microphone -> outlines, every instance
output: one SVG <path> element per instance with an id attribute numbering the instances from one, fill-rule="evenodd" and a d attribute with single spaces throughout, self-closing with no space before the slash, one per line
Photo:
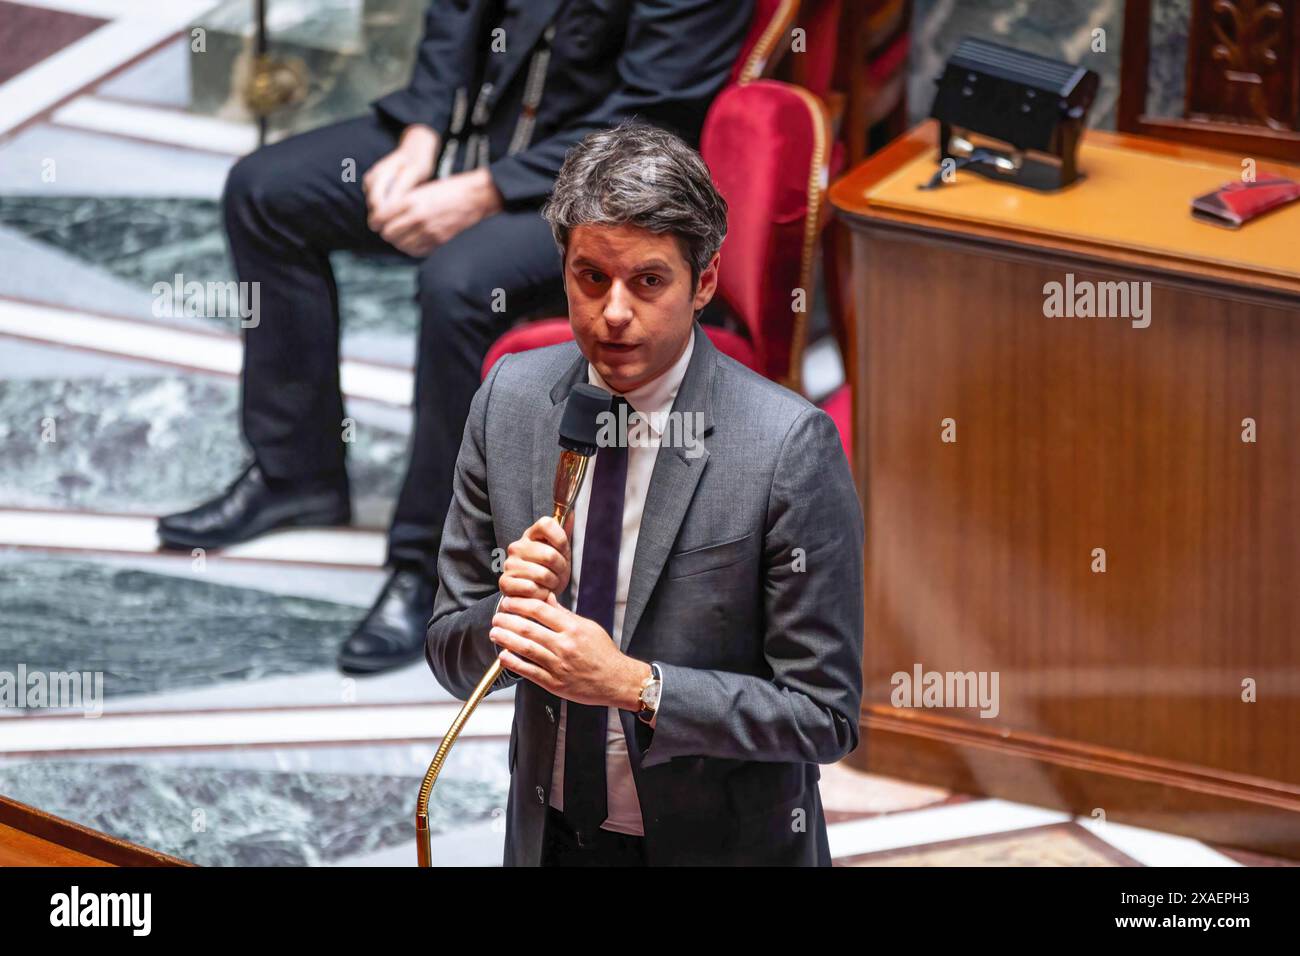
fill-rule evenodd
<path id="1" fill-rule="evenodd" d="M 563 526 L 580 490 L 590 458 L 596 453 L 600 415 L 611 410 L 613 397 L 608 391 L 587 383 L 577 383 L 569 394 L 559 431 L 559 443 L 563 450 L 557 464 L 553 489 L 554 508 L 553 517 Z"/>
<path id="2" fill-rule="evenodd" d="M 562 449 L 556 469 L 553 487 L 554 518 L 563 526 L 581 488 L 591 457 L 595 454 L 601 414 L 612 410 L 613 396 L 609 392 L 588 383 L 574 384 L 567 401 L 559 429 L 559 443 Z M 420 867 L 431 867 L 431 835 L 429 828 L 428 808 L 433 786 L 449 751 L 472 712 L 504 670 L 497 656 L 459 712 L 444 736 L 425 775 L 417 798 L 416 817 L 417 862 Z"/>

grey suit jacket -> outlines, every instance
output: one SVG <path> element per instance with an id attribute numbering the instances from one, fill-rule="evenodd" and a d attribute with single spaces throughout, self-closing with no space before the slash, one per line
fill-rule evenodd
<path id="1" fill-rule="evenodd" d="M 831 418 L 813 404 L 718 352 L 696 322 L 695 348 L 672 411 L 702 413 L 703 451 L 665 445 L 658 452 L 644 509 L 624 619 L 624 653 L 661 666 L 665 687 L 654 729 L 620 709 L 644 824 L 647 862 L 653 865 L 831 865 L 817 765 L 836 761 L 856 749 L 862 691 L 864 520 L 848 464 Z M 573 342 L 502 357 L 474 397 L 455 469 L 454 493 L 439 554 L 440 589 L 427 633 L 426 657 L 439 683 L 459 699 L 468 699 L 498 651 L 488 636 L 499 593 L 492 561 L 538 517 L 551 512 L 559 423 L 572 384 L 586 381 L 587 362 Z M 539 864 L 554 760 L 560 697 L 505 671 L 491 690 L 516 685 L 504 865 Z"/>

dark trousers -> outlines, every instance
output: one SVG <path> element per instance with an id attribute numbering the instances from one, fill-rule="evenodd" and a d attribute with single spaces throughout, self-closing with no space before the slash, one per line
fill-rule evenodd
<path id="1" fill-rule="evenodd" d="M 543 832 L 542 866 L 646 866 L 643 838 L 599 828 L 593 834 L 580 840 L 562 814 L 553 807 L 547 806 L 547 817 Z"/>
<path id="2" fill-rule="evenodd" d="M 225 224 L 239 280 L 260 283 L 260 322 L 244 330 L 241 426 L 261 468 L 272 478 L 307 480 L 337 475 L 345 465 L 344 410 L 339 381 L 339 300 L 328 254 L 337 250 L 403 255 L 367 227 L 362 179 L 369 167 L 395 147 L 401 131 L 373 113 L 288 138 L 243 158 L 230 171 L 223 198 Z M 388 563 L 414 565 L 434 579 L 442 525 L 451 500 L 454 467 L 471 399 L 480 383 L 481 364 L 492 342 L 520 317 L 567 313 L 559 255 L 549 228 L 536 207 L 498 213 L 461 232 L 420 261 L 416 295 L 422 317 L 418 344 L 413 425 L 408 467 L 389 533 Z"/>

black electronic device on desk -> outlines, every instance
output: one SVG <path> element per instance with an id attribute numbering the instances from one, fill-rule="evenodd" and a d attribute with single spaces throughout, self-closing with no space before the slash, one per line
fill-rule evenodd
<path id="1" fill-rule="evenodd" d="M 1059 189 L 1080 177 L 1076 162 L 1078 146 L 1100 80 L 1094 71 L 968 36 L 959 45 L 936 82 L 937 88 L 930 115 L 940 121 L 941 168 L 923 189 L 940 185 L 947 169 L 965 168 L 995 180 L 1041 190 Z"/>

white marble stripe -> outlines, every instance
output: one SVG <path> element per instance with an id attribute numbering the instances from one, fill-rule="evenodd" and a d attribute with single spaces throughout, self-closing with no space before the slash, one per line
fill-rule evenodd
<path id="1" fill-rule="evenodd" d="M 48 511 L 0 510 L 0 547 L 9 546 L 118 553 L 147 553 L 159 551 L 155 518 L 145 515 L 138 516 Z M 306 528 L 276 531 L 249 542 L 209 551 L 205 561 L 219 561 L 223 557 L 257 561 L 373 567 L 382 567 L 386 550 L 385 536 L 379 532 L 347 529 Z M 184 552 L 178 552 L 180 559 L 191 560 Z"/>
<path id="2" fill-rule="evenodd" d="M 141 0 L 22 0 L 24 5 L 111 20 L 130 16 L 141 11 Z"/>
<path id="3" fill-rule="evenodd" d="M 414 374 L 410 371 L 353 359 L 342 359 L 340 366 L 340 386 L 344 394 L 349 397 L 369 399 L 391 405 L 400 406 L 412 405 L 414 398 Z"/>
<path id="4" fill-rule="evenodd" d="M 34 717 L 0 720 L 0 747 L 4 753 L 28 753 L 55 754 L 68 751 L 141 750 L 265 744 L 305 744 L 327 742 L 378 742 L 413 739 L 440 740 L 461 708 L 460 702 L 399 706 L 308 709 L 261 712 L 176 714 L 46 718 Z M 513 717 L 514 703 L 481 702 L 461 733 L 460 737 L 509 736 Z"/>
<path id="5" fill-rule="evenodd" d="M 1076 822 L 1097 837 L 1145 866 L 1235 867 L 1241 864 L 1193 838 L 1080 816 Z"/>
<path id="6" fill-rule="evenodd" d="M 168 0 L 167 4 L 131 4 L 129 14 L 104 25 L 0 85 L 0 135 L 53 107 L 118 67 L 182 30 L 205 11 L 216 5 L 214 0 Z"/>
<path id="7" fill-rule="evenodd" d="M 458 826 L 441 833 L 434 833 L 430 841 L 431 857 L 430 862 L 432 867 L 499 867 L 503 865 L 505 834 L 505 819 L 503 814 L 487 821 Z M 418 858 L 414 837 L 409 841 L 382 849 L 325 863 L 329 867 L 416 867 Z"/>
<path id="8" fill-rule="evenodd" d="M 828 836 L 833 859 L 862 854 L 1024 829 L 1069 821 L 1072 817 L 1067 813 L 996 799 L 989 799 L 890 814 L 859 820 L 828 824 Z"/>
<path id="9" fill-rule="evenodd" d="M 148 360 L 186 366 L 227 375 L 238 375 L 242 366 L 242 347 L 237 338 L 203 333 L 146 322 L 106 317 L 80 311 L 17 301 L 0 299 L 0 333 L 53 344 L 84 348 Z"/>
<path id="10" fill-rule="evenodd" d="M 425 659 L 421 657 L 404 667 L 379 674 L 359 676 L 344 674 L 334 667 L 309 673 L 226 681 L 203 687 L 132 695 L 104 700 L 104 713 L 154 712 L 262 708 L 290 709 L 318 705 L 367 705 L 420 702 L 437 703 L 450 702 L 454 699 L 434 678 Z M 493 701 L 513 699 L 514 687 L 491 695 Z"/>
<path id="11" fill-rule="evenodd" d="M 102 316 L 84 312 L 0 298 L 0 335 L 12 335 L 31 340 L 86 349 L 132 358 L 188 367 L 235 377 L 242 369 L 243 348 L 239 338 L 229 335 L 211 334 L 144 321 Z M 347 358 L 340 365 L 340 381 L 346 396 L 394 405 L 409 405 L 414 395 L 414 376 L 410 371 Z"/>
<path id="12" fill-rule="evenodd" d="M 125 136 L 189 148 L 241 156 L 255 149 L 257 145 L 257 131 L 254 125 L 187 113 L 179 110 L 109 100 L 94 96 L 82 96 L 59 108 L 52 116 L 53 123 L 91 131 Z"/>
<path id="13" fill-rule="evenodd" d="M 380 532 L 325 529 L 297 529 L 280 531 L 221 550 L 220 555 L 241 559 L 275 562 L 296 562 L 383 567 L 386 550 L 386 536 Z"/>

